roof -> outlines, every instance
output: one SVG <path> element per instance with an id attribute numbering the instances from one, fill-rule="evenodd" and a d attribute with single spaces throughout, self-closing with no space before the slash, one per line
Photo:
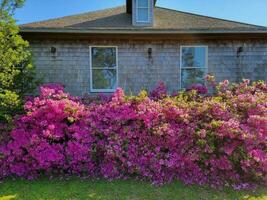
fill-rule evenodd
<path id="1" fill-rule="evenodd" d="M 237 33 L 241 32 L 248 33 L 267 33 L 267 27 L 260 26 L 221 19 L 200 15 L 179 11 L 159 7 L 155 7 L 154 20 L 154 25 L 151 27 L 137 27 L 132 25 L 131 14 L 126 13 L 126 6 L 122 6 L 118 7 L 92 12 L 58 18 L 37 22 L 21 25 L 21 32 L 38 32 L 77 33 L 127 33 Z"/>

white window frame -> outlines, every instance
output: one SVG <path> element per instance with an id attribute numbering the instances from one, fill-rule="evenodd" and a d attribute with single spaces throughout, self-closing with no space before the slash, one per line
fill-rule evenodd
<path id="1" fill-rule="evenodd" d="M 150 13 L 151 7 L 150 2 L 152 1 L 148 0 L 147 0 L 148 2 L 148 7 L 139 7 L 138 2 L 138 0 L 136 0 L 136 22 L 139 23 L 149 23 L 150 21 L 150 16 L 151 18 Z M 146 21 L 139 20 L 139 9 L 148 9 L 148 20 Z"/>
<path id="2" fill-rule="evenodd" d="M 101 92 L 106 93 L 110 93 L 115 92 L 118 86 L 118 67 L 118 46 L 107 46 L 91 45 L 93 46 L 89 46 L 90 66 L 90 92 L 93 93 L 97 93 Z M 116 50 L 116 66 L 113 68 L 93 68 L 92 61 L 92 48 L 115 48 Z M 116 84 L 114 89 L 94 89 L 93 86 L 93 69 L 112 69 L 116 70 Z"/>
<path id="3" fill-rule="evenodd" d="M 208 74 L 208 53 L 209 53 L 208 49 L 208 45 L 181 45 L 180 48 L 180 89 L 184 89 L 186 88 L 182 88 L 182 70 L 185 69 L 204 69 L 206 70 L 206 74 Z M 183 67 L 182 52 L 183 48 L 195 48 L 198 47 L 205 48 L 206 52 L 205 65 L 205 67 Z"/>

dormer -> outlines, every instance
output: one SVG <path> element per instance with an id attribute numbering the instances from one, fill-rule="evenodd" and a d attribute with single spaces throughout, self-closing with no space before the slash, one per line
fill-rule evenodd
<path id="1" fill-rule="evenodd" d="M 157 0 L 127 0 L 127 13 L 131 13 L 132 15 L 132 22 L 133 26 L 153 26 L 154 20 L 154 8 L 156 1 Z"/>

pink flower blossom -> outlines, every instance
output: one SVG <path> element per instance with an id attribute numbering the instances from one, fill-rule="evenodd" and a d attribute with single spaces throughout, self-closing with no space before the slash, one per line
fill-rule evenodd
<path id="1" fill-rule="evenodd" d="M 207 87 L 201 84 L 197 83 L 195 84 L 193 84 L 187 88 L 188 91 L 192 90 L 196 90 L 199 94 L 206 94 L 208 91 Z"/>
<path id="2" fill-rule="evenodd" d="M 121 178 L 135 177 L 144 180 L 149 180 L 154 184 L 160 185 L 176 180 L 180 180 L 187 184 L 208 184 L 213 187 L 230 186 L 236 189 L 244 189 L 251 188 L 258 184 L 266 184 L 267 176 L 267 125 L 267 89 L 266 84 L 259 82 L 250 84 L 247 80 L 240 84 L 231 84 L 227 81 L 217 84 L 218 92 L 211 96 L 193 95 L 189 92 L 182 92 L 172 97 L 167 95 L 167 91 L 163 83 L 148 97 L 127 97 L 120 88 L 109 98 L 99 98 L 82 102 L 77 98 L 65 93 L 62 86 L 52 85 L 46 85 L 41 87 L 40 95 L 27 101 L 24 106 L 25 112 L 15 121 L 13 130 L 9 132 L 5 126 L 1 126 L 0 131 L 5 131 L 5 137 L 0 138 L 0 178 L 13 176 L 31 179 L 39 177 L 44 174 L 49 176 L 76 175 L 88 177 L 106 178 L 110 180 Z M 199 93 L 207 92 L 201 85 Z"/>

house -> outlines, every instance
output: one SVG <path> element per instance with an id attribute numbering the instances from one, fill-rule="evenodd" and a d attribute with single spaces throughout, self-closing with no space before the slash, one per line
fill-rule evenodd
<path id="1" fill-rule="evenodd" d="M 113 92 L 117 87 L 121 87 L 128 93 L 137 93 L 142 89 L 152 90 L 160 81 L 165 82 L 171 92 L 178 89 L 187 87 L 194 83 L 203 83 L 205 74 L 208 73 L 214 75 L 218 81 L 226 79 L 235 82 L 239 81 L 243 78 L 248 78 L 252 80 L 267 80 L 267 28 L 259 26 L 188 13 L 155 6 L 156 0 L 126 0 L 126 6 L 119 7 L 27 24 L 21 26 L 21 35 L 30 42 L 38 76 L 42 78 L 44 82 L 58 82 L 63 83 L 71 94 L 78 95 Z"/>

